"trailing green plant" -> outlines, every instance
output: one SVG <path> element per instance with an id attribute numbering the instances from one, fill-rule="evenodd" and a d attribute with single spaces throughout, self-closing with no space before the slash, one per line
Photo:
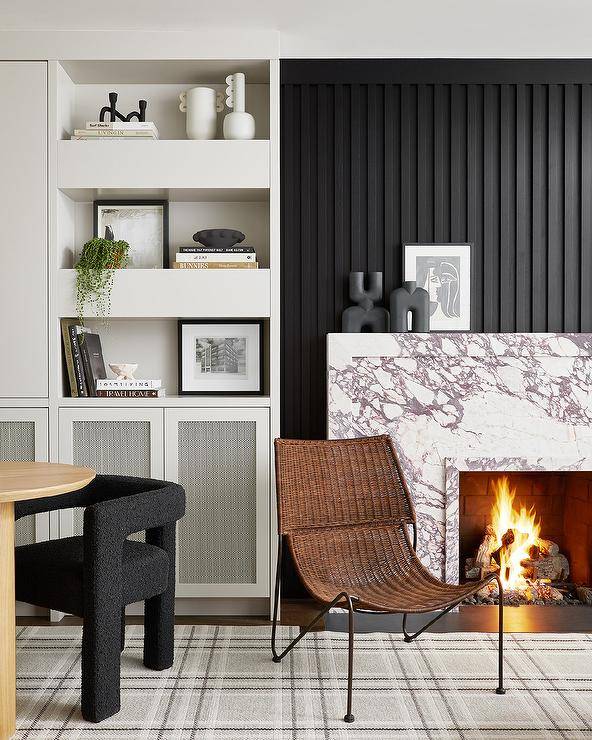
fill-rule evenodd
<path id="1" fill-rule="evenodd" d="M 102 317 L 109 317 L 111 310 L 111 294 L 115 270 L 125 267 L 128 260 L 129 244 L 122 240 L 115 241 L 103 238 L 93 238 L 84 245 L 80 258 L 75 267 L 76 271 L 76 299 L 78 318 L 83 326 L 87 306 L 92 305 L 94 315 Z"/>

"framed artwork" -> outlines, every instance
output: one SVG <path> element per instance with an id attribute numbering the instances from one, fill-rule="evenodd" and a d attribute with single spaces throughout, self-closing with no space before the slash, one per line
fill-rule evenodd
<path id="1" fill-rule="evenodd" d="M 178 323 L 178 343 L 179 395 L 263 395 L 263 320 L 194 320 L 181 319 Z"/>
<path id="2" fill-rule="evenodd" d="M 95 237 L 104 237 L 107 229 L 111 229 L 112 237 L 116 240 L 124 240 L 130 244 L 128 263 L 127 267 L 134 269 L 150 269 L 168 267 L 168 200 L 95 200 L 93 206 L 93 231 Z"/>
<path id="3" fill-rule="evenodd" d="M 428 292 L 430 313 L 430 330 L 439 331 L 470 331 L 471 325 L 471 272 L 470 243 L 438 243 L 434 244 L 404 244 L 404 281 L 416 281 L 418 287 L 424 288 Z"/>

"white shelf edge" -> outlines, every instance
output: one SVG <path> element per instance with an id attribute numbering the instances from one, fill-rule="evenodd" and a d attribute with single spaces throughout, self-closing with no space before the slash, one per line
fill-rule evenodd
<path id="1" fill-rule="evenodd" d="M 57 407 L 68 408 L 150 408 L 181 408 L 185 407 L 192 408 L 266 408 L 271 406 L 271 400 L 269 396 L 177 396 L 173 395 L 168 397 L 147 399 L 120 399 L 98 398 L 78 398 L 64 397 L 57 399 Z"/>
<path id="2" fill-rule="evenodd" d="M 271 271 L 267 267 L 256 270 L 233 269 L 225 270 L 179 270 L 171 269 L 135 270 L 131 269 L 116 271 L 111 300 L 111 318 L 133 319 L 178 318 L 269 318 L 271 308 Z M 54 318 L 76 316 L 75 281 L 75 269 L 57 269 Z M 87 318 L 94 318 L 91 313 Z"/>

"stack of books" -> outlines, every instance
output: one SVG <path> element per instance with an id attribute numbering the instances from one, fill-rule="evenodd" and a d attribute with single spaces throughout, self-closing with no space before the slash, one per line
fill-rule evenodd
<path id="1" fill-rule="evenodd" d="M 173 269 L 258 269 L 258 264 L 255 249 L 249 246 L 245 247 L 219 248 L 197 246 L 182 247 L 176 254 L 176 260 L 173 264 Z"/>
<path id="2" fill-rule="evenodd" d="M 161 387 L 161 380 L 129 380 L 107 379 L 101 344 L 99 335 L 80 325 L 74 319 L 61 319 L 61 326 L 66 369 L 72 397 L 135 398 L 152 398 L 165 396 L 165 389 Z"/>
<path id="3" fill-rule="evenodd" d="M 71 137 L 74 140 L 92 140 L 110 138 L 133 138 L 146 140 L 159 138 L 158 130 L 153 122 L 140 122 L 136 121 L 126 122 L 111 122 L 91 121 L 86 123 L 86 129 L 76 129 Z"/>
<path id="4" fill-rule="evenodd" d="M 92 397 L 97 395 L 96 383 L 100 379 L 106 378 L 106 374 L 100 338 L 97 334 L 69 319 L 61 319 L 61 326 L 66 368 L 72 397 Z"/>
<path id="5" fill-rule="evenodd" d="M 107 398 L 156 398 L 165 396 L 165 389 L 161 387 L 161 379 L 155 379 L 122 380 L 116 379 L 102 379 L 97 381 L 97 396 Z"/>

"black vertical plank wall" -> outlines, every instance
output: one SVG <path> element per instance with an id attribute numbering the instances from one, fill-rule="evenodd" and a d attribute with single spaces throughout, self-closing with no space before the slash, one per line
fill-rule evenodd
<path id="1" fill-rule="evenodd" d="M 282 62 L 282 434 L 287 437 L 322 438 L 326 433 L 325 398 L 326 388 L 325 335 L 340 330 L 340 314 L 348 304 L 347 285 L 349 270 L 383 271 L 385 296 L 402 281 L 402 243 L 416 241 L 472 241 L 472 331 L 592 331 L 592 78 L 592 62 L 528 62 L 413 60 L 342 61 L 338 62 L 288 61 Z"/>

